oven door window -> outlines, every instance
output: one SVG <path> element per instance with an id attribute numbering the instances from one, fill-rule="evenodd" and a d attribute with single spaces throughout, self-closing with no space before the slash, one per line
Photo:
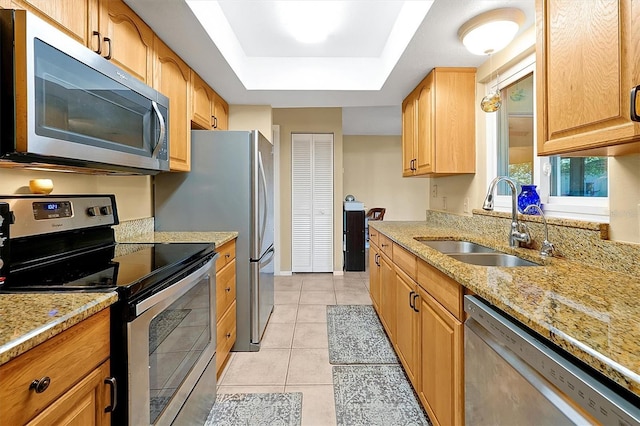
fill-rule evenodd
<path id="1" fill-rule="evenodd" d="M 149 324 L 149 380 L 150 402 L 150 418 L 152 425 L 168 405 L 195 364 L 201 357 L 204 351 L 212 342 L 212 314 L 210 284 L 208 279 L 203 279 L 194 287 L 158 314 Z"/>
<path id="2" fill-rule="evenodd" d="M 150 130 L 150 122 L 152 115 L 152 105 L 150 100 L 120 83 L 102 74 L 98 71 L 39 40 L 34 38 L 35 66 L 35 130 L 37 135 L 108 149 L 112 149 L 133 154 L 151 156 Z"/>

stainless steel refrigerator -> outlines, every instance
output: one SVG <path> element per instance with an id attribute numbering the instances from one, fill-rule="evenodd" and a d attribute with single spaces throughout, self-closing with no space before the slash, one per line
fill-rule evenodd
<path id="1" fill-rule="evenodd" d="M 274 255 L 273 146 L 259 131 L 206 131 L 191 132 L 191 171 L 187 173 L 162 173 L 154 177 L 155 197 L 155 231 L 237 231 L 239 235 L 236 243 L 237 305 L 237 338 L 233 351 L 258 351 L 263 334 L 274 305 L 273 266 Z"/>

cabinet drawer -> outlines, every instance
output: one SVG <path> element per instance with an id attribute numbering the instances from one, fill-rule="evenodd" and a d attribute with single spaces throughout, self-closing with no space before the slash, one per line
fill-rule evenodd
<path id="1" fill-rule="evenodd" d="M 392 240 L 382 234 L 378 235 L 379 246 L 381 250 L 384 254 L 388 256 L 389 260 L 393 258 Z"/>
<path id="2" fill-rule="evenodd" d="M 230 263 L 235 257 L 235 249 L 236 245 L 235 239 L 228 242 L 219 247 L 216 247 L 216 251 L 220 254 L 216 262 L 216 272 L 220 271 L 223 267 Z"/>
<path id="3" fill-rule="evenodd" d="M 0 367 L 0 419 L 7 424 L 23 424 L 38 414 L 108 358 L 110 354 L 110 324 L 109 309 L 105 309 L 48 340 Z M 30 389 L 31 382 L 47 377 L 50 379 L 49 387 L 40 394 Z"/>
<path id="4" fill-rule="evenodd" d="M 225 312 L 223 316 L 217 324 L 217 337 L 216 360 L 216 370 L 218 376 L 222 368 L 230 351 L 236 340 L 236 302 L 234 301 L 229 309 Z"/>
<path id="5" fill-rule="evenodd" d="M 373 245 L 379 246 L 379 231 L 376 230 L 370 227 L 369 228 L 369 242 L 375 244 Z"/>
<path id="6" fill-rule="evenodd" d="M 232 303 L 236 298 L 236 262 L 234 258 L 230 263 L 225 266 L 221 271 L 216 274 L 216 319 L 219 321 Z"/>
<path id="7" fill-rule="evenodd" d="M 416 280 L 417 266 L 417 261 L 416 256 L 408 251 L 397 244 L 393 243 L 392 249 L 393 251 L 393 262 L 399 267 L 415 281 Z"/>
<path id="8" fill-rule="evenodd" d="M 423 261 L 419 261 L 417 269 L 418 271 L 418 284 L 460 321 L 463 321 L 463 287 L 457 282 L 430 265 Z"/>

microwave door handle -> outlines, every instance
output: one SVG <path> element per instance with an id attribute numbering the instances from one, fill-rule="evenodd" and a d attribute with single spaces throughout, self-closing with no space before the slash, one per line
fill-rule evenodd
<path id="1" fill-rule="evenodd" d="M 160 111 L 156 102 L 152 100 L 152 106 L 158 118 L 160 126 L 160 132 L 157 143 L 152 153 L 152 158 L 157 158 L 158 154 L 166 133 L 166 126 L 164 117 Z"/>

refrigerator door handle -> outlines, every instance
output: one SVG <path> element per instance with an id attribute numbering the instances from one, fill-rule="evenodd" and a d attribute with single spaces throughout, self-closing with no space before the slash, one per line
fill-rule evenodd
<path id="1" fill-rule="evenodd" d="M 263 205 L 263 212 L 262 222 L 260 228 L 260 235 L 258 247 L 258 254 L 261 254 L 264 237 L 266 229 L 266 225 L 268 214 L 268 199 L 267 190 L 268 192 L 266 177 L 263 164 L 261 152 L 258 150 L 258 157 L 260 176 L 262 180 L 264 204 Z"/>

